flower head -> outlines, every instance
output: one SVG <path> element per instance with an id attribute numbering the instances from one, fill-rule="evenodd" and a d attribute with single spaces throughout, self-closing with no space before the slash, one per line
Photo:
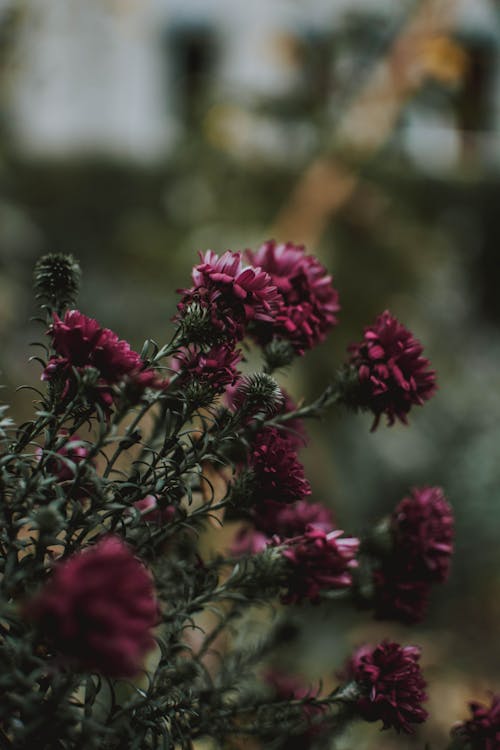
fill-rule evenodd
<path id="1" fill-rule="evenodd" d="M 161 388 L 165 386 L 153 370 L 146 367 L 139 354 L 132 350 L 127 342 L 119 339 L 117 335 L 109 329 L 102 328 L 97 321 L 84 315 L 76 310 L 69 310 L 61 320 L 56 313 L 49 331 L 56 354 L 49 361 L 42 375 L 42 380 L 51 381 L 57 378 L 63 382 L 61 397 L 65 400 L 72 397 L 75 390 L 74 369 L 81 373 L 91 369 L 97 373 L 95 396 L 106 409 L 113 402 L 112 386 L 125 381 L 141 393 L 146 387 Z"/>
<path id="2" fill-rule="evenodd" d="M 192 275 L 194 287 L 182 291 L 183 295 L 178 307 L 180 321 L 194 304 L 198 310 L 206 310 L 212 326 L 218 332 L 219 337 L 234 341 L 244 337 L 248 323 L 253 320 L 271 322 L 280 302 L 280 296 L 268 273 L 258 268 L 243 265 L 241 253 L 227 251 L 220 257 L 209 249 L 201 258 L 202 262 L 193 269 Z"/>
<path id="3" fill-rule="evenodd" d="M 255 493 L 258 503 L 270 500 L 283 503 L 290 503 L 301 499 L 311 494 L 311 489 L 304 473 L 304 468 L 297 457 L 295 446 L 284 434 L 275 428 L 266 428 L 259 432 L 252 450 L 249 463 L 255 478 Z"/>
<path id="4" fill-rule="evenodd" d="M 134 503 L 134 507 L 140 511 L 145 521 L 158 525 L 166 525 L 174 519 L 177 513 L 175 505 L 171 504 L 161 507 L 156 496 L 149 494 Z"/>
<path id="5" fill-rule="evenodd" d="M 392 516 L 391 523 L 392 532 L 398 557 L 404 557 L 406 565 L 425 580 L 440 582 L 445 581 L 449 575 L 450 560 L 453 549 L 454 524 L 452 510 L 439 487 L 413 488 L 410 495 L 404 498 L 397 506 Z"/>
<path id="6" fill-rule="evenodd" d="M 267 272 L 276 286 L 283 300 L 279 311 L 271 325 L 258 325 L 254 327 L 255 338 L 263 345 L 268 344 L 274 336 L 289 340 L 298 354 L 302 354 L 324 340 L 328 332 L 337 322 L 336 314 L 340 309 L 337 292 L 332 285 L 331 280 L 325 269 L 314 256 L 307 255 L 304 247 L 289 243 L 279 244 L 272 240 L 263 244 L 257 252 L 247 251 L 247 255 L 251 263 Z"/>
<path id="7" fill-rule="evenodd" d="M 352 571 L 357 565 L 356 557 L 359 547 L 359 540 L 355 538 L 342 537 L 343 531 L 337 530 L 326 533 L 323 529 L 309 526 L 303 535 L 282 540 L 278 536 L 273 539 L 274 545 L 283 546 L 282 554 L 287 562 L 286 584 L 287 590 L 282 599 L 284 603 L 300 603 L 304 598 L 314 603 L 319 601 L 321 591 L 346 588 L 352 585 Z"/>
<path id="8" fill-rule="evenodd" d="M 429 360 L 422 356 L 423 349 L 417 338 L 386 310 L 377 319 L 374 325 L 365 328 L 363 342 L 350 345 L 350 365 L 357 370 L 359 383 L 356 395 L 356 405 L 373 412 L 375 416 L 372 430 L 376 429 L 382 414 L 386 415 L 389 425 L 393 424 L 397 419 L 406 424 L 408 413 L 413 405 L 421 405 L 433 395 L 436 389 L 436 376 L 434 371 L 429 368 Z"/>
<path id="9" fill-rule="evenodd" d="M 326 532 L 331 531 L 334 525 L 332 515 L 329 509 L 319 503 L 311 503 L 305 500 L 301 500 L 295 503 L 283 505 L 284 504 L 271 501 L 260 503 L 256 506 L 253 518 L 257 529 L 271 535 L 276 534 L 283 538 L 292 537 L 303 534 L 308 526 L 321 529 Z"/>
<path id="10" fill-rule="evenodd" d="M 466 743 L 466 746 L 472 750 L 497 750 L 500 746 L 500 694 L 492 695 L 491 705 L 487 706 L 483 704 L 472 701 L 469 705 L 472 714 L 472 718 L 461 723 L 453 729 L 452 734 Z"/>
<path id="11" fill-rule="evenodd" d="M 271 540 L 267 535 L 257 530 L 251 526 L 242 526 L 237 532 L 230 546 L 230 554 L 236 557 L 259 554 L 267 547 Z"/>
<path id="12" fill-rule="evenodd" d="M 215 394 L 224 392 L 227 386 L 234 385 L 239 377 L 239 373 L 236 366 L 241 359 L 241 352 L 227 345 L 221 344 L 212 346 L 207 352 L 195 346 L 191 346 L 181 350 L 176 354 L 172 364 L 174 371 L 178 372 L 178 385 L 185 385 L 192 382 L 206 386 Z"/>
<path id="13" fill-rule="evenodd" d="M 76 433 L 70 437 L 68 436 L 66 441 L 62 447 L 57 450 L 56 454 L 49 458 L 46 464 L 47 471 L 56 477 L 58 482 L 72 481 L 75 476 L 75 472 L 74 468 L 87 459 L 91 451 Z M 41 448 L 36 451 L 40 460 L 44 456 L 43 451 Z M 61 432 L 60 437 L 64 437 L 67 433 Z"/>
<path id="14" fill-rule="evenodd" d="M 414 732 L 413 724 L 424 722 L 427 717 L 427 713 L 421 704 L 427 699 L 425 692 L 426 685 L 419 666 L 420 648 L 413 646 L 402 646 L 393 642 L 385 641 L 374 647 L 366 645 L 358 649 L 351 658 L 347 667 L 347 675 L 365 689 L 365 695 L 358 700 L 357 708 L 360 715 L 367 721 L 383 721 L 383 729 L 393 728 L 410 734 Z"/>
<path id="15" fill-rule="evenodd" d="M 70 557 L 56 567 L 49 582 L 26 606 L 26 614 L 37 623 L 45 634 L 64 655 L 74 660 L 84 669 L 97 671 L 105 675 L 117 677 L 130 677 L 137 673 L 144 657 L 154 644 L 152 629 L 157 621 L 157 607 L 151 575 L 118 537 L 108 536 L 93 546 Z"/>

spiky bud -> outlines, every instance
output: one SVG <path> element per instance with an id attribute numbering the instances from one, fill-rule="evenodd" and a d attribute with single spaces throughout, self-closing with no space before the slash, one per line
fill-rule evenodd
<path id="1" fill-rule="evenodd" d="M 294 348 L 291 342 L 287 340 L 275 337 L 266 345 L 263 352 L 266 365 L 267 368 L 270 373 L 278 369 L 286 367 L 291 364 L 296 355 Z"/>
<path id="2" fill-rule="evenodd" d="M 284 403 L 284 398 L 280 387 L 273 377 L 265 373 L 254 373 L 242 378 L 233 396 L 233 406 L 246 418 L 260 416 L 271 416 L 277 412 Z"/>
<path id="3" fill-rule="evenodd" d="M 71 255 L 51 253 L 43 256 L 36 262 L 34 270 L 34 290 L 36 299 L 51 311 L 61 314 L 66 309 L 75 305 L 78 295 L 80 286 L 81 270 L 79 264 Z"/>

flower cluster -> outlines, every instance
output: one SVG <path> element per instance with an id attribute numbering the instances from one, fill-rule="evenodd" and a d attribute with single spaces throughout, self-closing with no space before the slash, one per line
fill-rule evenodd
<path id="1" fill-rule="evenodd" d="M 304 472 L 304 468 L 298 459 L 294 442 L 288 438 L 286 434 L 274 427 L 270 427 L 260 431 L 252 448 L 249 460 L 249 465 L 254 474 L 254 494 L 258 505 L 266 501 L 272 501 L 280 503 L 291 503 L 302 499 L 311 494 L 311 489 Z"/>
<path id="2" fill-rule="evenodd" d="M 79 668 L 99 672 L 105 675 L 117 677 L 132 677 L 140 670 L 144 656 L 154 645 L 152 630 L 157 621 L 158 611 L 151 575 L 119 538 L 109 536 L 87 549 L 58 564 L 47 584 L 27 606 L 26 613 L 40 628 L 47 638 L 67 657 L 76 661 Z"/>
<path id="3" fill-rule="evenodd" d="M 273 543 L 282 548 L 282 554 L 287 562 L 286 585 L 287 590 L 281 599 L 285 604 L 298 603 L 306 599 L 314 603 L 319 602 L 321 591 L 346 588 L 352 586 L 352 570 L 357 567 L 356 555 L 359 548 L 359 540 L 351 537 L 342 537 L 344 531 L 336 530 L 326 532 L 322 529 L 310 525 L 302 535 L 287 539 L 274 538 Z"/>
<path id="4" fill-rule="evenodd" d="M 493 695 L 490 707 L 477 702 L 470 702 L 469 707 L 473 717 L 461 723 L 454 728 L 452 734 L 463 743 L 463 745 L 471 750 L 497 750 L 500 746 L 500 695 Z"/>
<path id="5" fill-rule="evenodd" d="M 234 253 L 228 250 L 220 257 L 209 249 L 201 258 L 202 262 L 194 267 L 192 275 L 193 287 L 183 290 L 182 298 L 178 305 L 179 319 L 182 320 L 194 306 L 206 312 L 208 320 L 216 338 L 233 341 L 242 339 L 250 322 L 255 321 L 272 322 L 273 316 L 277 313 L 280 299 L 278 292 L 269 275 L 259 268 L 244 266 L 241 253 Z"/>
<path id="6" fill-rule="evenodd" d="M 422 723 L 427 717 L 427 712 L 421 705 L 427 698 L 425 691 L 426 684 L 422 676 L 419 664 L 420 656 L 420 648 L 413 646 L 401 646 L 395 642 L 385 641 L 373 648 L 367 645 L 361 647 L 352 656 L 347 667 L 347 676 L 357 682 L 364 690 L 364 695 L 358 700 L 357 709 L 360 715 L 367 721 L 383 721 L 383 729 L 393 728 L 410 734 L 414 732 L 413 724 Z"/>
<path id="7" fill-rule="evenodd" d="M 452 511 L 440 488 L 436 487 L 413 488 L 409 497 L 404 497 L 393 512 L 390 522 L 391 548 L 390 553 L 382 558 L 380 567 L 374 571 L 375 605 L 377 615 L 382 618 L 398 619 L 407 622 L 414 622 L 422 619 L 427 609 L 430 588 L 432 584 L 445 581 L 448 577 L 453 544 L 453 516 Z"/>
<path id="8" fill-rule="evenodd" d="M 75 397 L 77 386 L 75 376 L 75 371 L 82 375 L 85 371 L 95 371 L 98 376 L 91 396 L 107 410 L 112 406 L 114 399 L 113 386 L 126 381 L 139 395 L 146 387 L 163 388 L 164 384 L 153 369 L 147 368 L 138 353 L 132 350 L 127 342 L 119 339 L 116 334 L 109 329 L 101 327 L 97 321 L 84 315 L 75 309 L 66 312 L 62 320 L 56 313 L 49 331 L 55 353 L 49 360 L 42 375 L 42 379 L 57 384 L 59 398 L 64 404 Z"/>
<path id="9" fill-rule="evenodd" d="M 364 409 L 372 411 L 375 417 L 372 430 L 375 430 L 382 415 L 386 415 L 389 426 L 397 420 L 407 424 L 407 415 L 413 405 L 421 405 L 433 395 L 436 389 L 436 376 L 434 371 L 429 368 L 429 360 L 422 356 L 423 349 L 417 338 L 386 310 L 379 316 L 374 324 L 365 328 L 363 341 L 349 346 L 350 356 L 349 363 L 357 373 L 359 381 L 353 400 L 356 405 Z"/>
<path id="10" fill-rule="evenodd" d="M 332 280 L 315 256 L 307 255 L 304 247 L 295 245 L 290 242 L 279 244 L 272 240 L 265 243 L 255 252 L 247 251 L 247 256 L 253 266 L 258 266 L 268 273 L 276 286 L 281 296 L 279 309 L 271 325 L 263 324 L 255 326 L 254 335 L 261 345 L 265 345 L 275 336 L 291 342 L 297 354 L 302 354 L 324 340 L 327 334 L 337 323 L 336 315 L 340 309 L 337 292 L 332 285 Z"/>

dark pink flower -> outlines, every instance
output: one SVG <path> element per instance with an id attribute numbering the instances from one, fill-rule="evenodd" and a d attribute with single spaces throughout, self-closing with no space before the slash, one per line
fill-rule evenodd
<path id="1" fill-rule="evenodd" d="M 472 750 L 498 750 L 500 747 L 500 694 L 492 695 L 491 705 L 487 706 L 483 704 L 472 701 L 469 705 L 472 715 L 471 719 L 465 721 L 454 728 L 452 734 L 463 741 L 466 746 Z"/>
<path id="2" fill-rule="evenodd" d="M 211 389 L 216 393 L 222 393 L 229 386 L 234 385 L 240 375 L 236 367 L 242 358 L 240 350 L 234 350 L 230 345 L 214 345 L 207 352 L 193 346 L 183 349 L 176 354 L 172 364 L 174 371 L 178 372 L 178 382 L 181 386 L 194 381 Z"/>
<path id="3" fill-rule="evenodd" d="M 420 579 L 404 568 L 404 562 L 396 560 L 387 562 L 373 573 L 374 598 L 373 602 L 376 618 L 394 620 L 409 624 L 421 621 L 426 615 L 429 601 L 430 585 L 428 581 Z"/>
<path id="4" fill-rule="evenodd" d="M 286 505 L 272 501 L 268 501 L 257 504 L 253 518 L 257 529 L 271 535 L 276 534 L 281 537 L 293 537 L 304 533 L 308 526 L 321 529 L 326 532 L 332 530 L 334 525 L 332 514 L 327 508 L 319 503 L 309 503 L 304 499 L 295 503 Z"/>
<path id="5" fill-rule="evenodd" d="M 230 547 L 230 554 L 236 557 L 258 554 L 263 551 L 271 540 L 267 535 L 257 530 L 251 526 L 242 526 L 237 532 Z"/>
<path id="6" fill-rule="evenodd" d="M 422 356 L 423 349 L 417 338 L 386 310 L 377 319 L 374 325 L 365 328 L 363 342 L 350 345 L 350 364 L 357 369 L 359 381 L 359 391 L 356 396 L 358 406 L 372 411 L 376 415 L 372 429 L 376 429 L 382 414 L 386 415 L 389 425 L 393 424 L 397 419 L 406 424 L 408 411 L 415 405 L 421 405 L 436 392 L 436 373 L 429 368 L 430 361 Z"/>
<path id="7" fill-rule="evenodd" d="M 273 543 L 277 546 L 283 546 L 282 554 L 287 562 L 286 584 L 287 590 L 281 600 L 285 603 L 299 603 L 305 598 L 314 603 L 319 601 L 321 591 L 346 588 L 352 585 L 352 571 L 357 565 L 356 557 L 359 547 L 359 539 L 347 537 L 341 538 L 344 532 L 340 530 L 331 531 L 327 533 L 321 529 L 310 526 L 302 535 L 284 540 L 274 536 Z"/>
<path id="8" fill-rule="evenodd" d="M 274 335 L 289 340 L 293 345 L 297 353 L 301 354 L 324 340 L 328 332 L 337 322 L 336 314 L 340 309 L 337 292 L 332 285 L 332 280 L 325 269 L 314 256 L 307 255 L 304 247 L 290 243 L 279 244 L 272 240 L 263 244 L 257 252 L 247 251 L 247 255 L 252 265 L 259 267 L 268 273 L 282 297 L 283 302 L 271 325 L 255 325 L 255 338 L 262 344 L 267 344 Z"/>
<path id="9" fill-rule="evenodd" d="M 47 471 L 55 476 L 59 482 L 73 481 L 75 474 L 75 467 L 88 458 L 90 451 L 77 434 L 66 437 L 66 432 L 61 432 L 59 437 L 65 437 L 67 441 L 57 452 L 46 461 L 46 467 Z M 37 455 L 40 460 L 43 457 L 44 453 L 41 447 L 37 451 Z"/>
<path id="10" fill-rule="evenodd" d="M 245 334 L 249 321 L 262 321 L 271 322 L 278 309 L 281 299 L 279 294 L 269 275 L 259 268 L 244 266 L 241 254 L 227 251 L 220 257 L 209 249 L 201 258 L 202 262 L 193 269 L 192 275 L 194 286 L 190 289 L 182 290 L 183 296 L 178 306 L 180 320 L 193 304 L 207 311 L 212 325 L 222 337 L 232 340 L 240 340 Z"/>
<path id="11" fill-rule="evenodd" d="M 445 581 L 449 575 L 450 560 L 453 550 L 454 523 L 452 510 L 439 487 L 412 488 L 410 496 L 403 498 L 394 511 L 391 521 L 391 527 L 395 545 L 395 554 L 405 559 L 405 567 L 410 568 L 424 580 L 439 582 Z"/>
<path id="12" fill-rule="evenodd" d="M 270 500 L 285 503 L 290 503 L 301 499 L 311 494 L 311 488 L 304 474 L 304 468 L 297 457 L 295 446 L 282 432 L 275 428 L 266 428 L 258 434 L 252 449 L 249 463 L 255 474 L 255 493 L 259 503 Z"/>
<path id="13" fill-rule="evenodd" d="M 383 729 L 393 728 L 410 734 L 414 733 L 413 724 L 425 722 L 428 714 L 421 705 L 427 698 L 425 691 L 426 684 L 421 673 L 419 662 L 420 656 L 420 648 L 415 646 L 402 646 L 393 642 L 385 641 L 374 647 L 366 645 L 358 649 L 351 658 L 347 667 L 347 676 L 357 682 L 365 691 L 365 695 L 359 699 L 357 706 L 360 715 L 367 721 L 383 721 Z"/>
<path id="14" fill-rule="evenodd" d="M 42 380 L 50 381 L 56 379 L 64 381 L 61 397 L 63 400 L 72 398 L 75 392 L 74 369 L 81 373 L 90 367 L 98 372 L 98 379 L 94 394 L 105 408 L 109 408 L 113 401 L 112 386 L 125 381 L 140 394 L 146 387 L 163 388 L 165 384 L 158 376 L 156 372 L 146 367 L 139 354 L 132 350 L 127 342 L 119 339 L 116 334 L 109 329 L 103 328 L 93 319 L 86 316 L 76 310 L 68 310 L 62 320 L 55 314 L 49 332 L 57 355 L 51 357 L 42 375 Z"/>
<path id="15" fill-rule="evenodd" d="M 38 624 L 47 637 L 61 653 L 73 660 L 83 669 L 97 671 L 105 675 L 117 677 L 132 677 L 139 671 L 145 655 L 154 645 L 152 630 L 158 620 L 158 609 L 151 575 L 130 550 L 118 537 L 108 536 L 93 546 L 75 554 L 57 565 L 51 578 L 41 591 L 26 606 L 26 614 Z"/>
<path id="16" fill-rule="evenodd" d="M 163 508 L 159 506 L 157 497 L 150 494 L 134 503 L 134 507 L 138 509 L 142 513 L 144 520 L 157 525 L 163 525 L 168 523 L 173 520 L 177 512 L 175 505 L 170 504 Z"/>

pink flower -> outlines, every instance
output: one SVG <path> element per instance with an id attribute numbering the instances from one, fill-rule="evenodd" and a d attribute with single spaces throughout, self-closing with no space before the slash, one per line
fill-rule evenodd
<path id="1" fill-rule="evenodd" d="M 453 729 L 452 734 L 456 737 L 463 741 L 466 746 L 472 750 L 498 750 L 500 747 L 500 694 L 492 695 L 491 705 L 487 706 L 483 704 L 472 701 L 469 705 L 472 714 L 472 718 L 460 724 Z"/>
<path id="2" fill-rule="evenodd" d="M 48 639 L 67 657 L 76 661 L 81 669 L 97 671 L 105 675 L 117 677 L 132 677 L 139 671 L 145 654 L 154 646 L 152 630 L 158 620 L 158 609 L 151 575 L 118 537 L 108 536 L 93 546 L 75 554 L 57 565 L 51 578 L 41 591 L 26 605 L 26 614 L 37 623 Z"/>
<path id="3" fill-rule="evenodd" d="M 324 506 L 319 503 L 309 503 L 305 499 L 292 504 L 284 505 L 280 503 L 269 501 L 257 504 L 253 518 L 257 528 L 271 535 L 276 534 L 282 537 L 293 537 L 304 533 L 308 526 L 321 529 L 326 532 L 332 530 L 334 524 L 331 512 Z"/>
<path id="4" fill-rule="evenodd" d="M 356 557 L 359 547 L 359 540 L 354 538 L 340 538 L 344 532 L 339 529 L 328 533 L 321 529 L 309 526 L 303 535 L 283 540 L 274 536 L 273 543 L 277 546 L 283 546 L 282 554 L 288 564 L 286 578 L 287 593 L 281 598 L 284 603 L 294 604 L 306 599 L 314 603 L 319 601 L 321 591 L 344 588 L 352 586 L 352 571 L 357 565 Z"/>
<path id="5" fill-rule="evenodd" d="M 398 557 L 404 557 L 407 567 L 411 567 L 419 576 L 430 581 L 443 582 L 448 578 L 451 557 L 453 550 L 454 523 L 452 510 L 439 487 L 412 488 L 410 496 L 403 498 L 394 511 L 391 521 L 392 532 Z"/>
<path id="6" fill-rule="evenodd" d="M 250 526 L 244 526 L 238 530 L 232 542 L 230 549 L 230 555 L 237 557 L 258 554 L 266 548 L 271 539 L 263 533 L 256 530 Z"/>
<path id="7" fill-rule="evenodd" d="M 358 649 L 351 658 L 347 667 L 347 675 L 365 689 L 365 695 L 359 699 L 357 706 L 360 715 L 367 721 L 383 721 L 383 729 L 394 728 L 399 732 L 414 733 L 413 724 L 424 722 L 428 715 L 421 705 L 427 698 L 425 691 L 426 684 L 422 676 L 419 664 L 420 648 L 413 646 L 402 646 L 393 642 L 385 641 L 374 647 L 366 645 Z"/>
<path id="8" fill-rule="evenodd" d="M 103 328 L 94 320 L 75 310 L 66 311 L 63 321 L 54 313 L 54 321 L 48 332 L 52 339 L 56 355 L 51 357 L 42 375 L 42 380 L 51 381 L 58 378 L 63 381 L 62 400 L 71 399 L 75 394 L 74 368 L 81 373 L 90 368 L 95 369 L 99 375 L 94 395 L 105 408 L 109 408 L 114 400 L 111 386 L 126 381 L 140 393 L 147 387 L 163 388 L 165 384 L 158 377 L 157 373 L 146 367 L 139 354 L 132 350 L 127 342 L 118 339 L 117 335 L 109 329 Z"/>
<path id="9" fill-rule="evenodd" d="M 202 308 L 207 310 L 213 327 L 218 331 L 220 336 L 234 341 L 243 338 L 250 320 L 271 322 L 278 309 L 281 299 L 269 275 L 260 269 L 243 265 L 241 253 L 234 253 L 228 250 L 220 257 L 209 249 L 201 258 L 202 262 L 193 269 L 192 277 L 194 285 L 191 289 L 183 290 L 183 296 L 178 306 L 180 320 L 193 303 Z"/>
<path id="10" fill-rule="evenodd" d="M 163 525 L 168 523 L 173 520 L 177 512 L 175 505 L 170 504 L 165 507 L 159 507 L 157 497 L 150 494 L 134 503 L 134 507 L 141 511 L 145 521 L 158 525 Z"/>
<path id="11" fill-rule="evenodd" d="M 260 502 L 271 500 L 284 503 L 290 503 L 301 499 L 311 494 L 311 489 L 304 473 L 304 467 L 298 460 L 294 444 L 280 431 L 275 428 L 266 428 L 258 434 L 250 456 L 250 466 L 253 470 L 255 475 L 255 493 Z"/>
<path id="12" fill-rule="evenodd" d="M 74 467 L 86 460 L 90 453 L 89 449 L 77 434 L 73 434 L 71 437 L 67 436 L 67 442 L 51 457 L 46 462 L 46 467 L 47 471 L 55 476 L 59 482 L 73 481 L 75 474 Z M 43 458 L 44 453 L 42 448 L 38 448 L 36 453 L 39 459 Z M 62 431 L 58 437 L 65 437 L 66 433 Z"/>
<path id="13" fill-rule="evenodd" d="M 395 318 L 387 310 L 377 318 L 374 325 L 365 328 L 363 342 L 350 345 L 350 364 L 357 369 L 359 380 L 359 392 L 356 397 L 358 406 L 372 411 L 375 416 L 372 431 L 376 429 L 382 414 L 386 415 L 389 425 L 393 425 L 397 418 L 406 425 L 408 413 L 413 405 L 421 405 L 436 392 L 436 376 L 434 371 L 429 369 L 429 360 L 422 356 L 423 348 L 416 338 Z"/>
<path id="14" fill-rule="evenodd" d="M 229 346 L 220 344 L 214 346 L 205 352 L 194 345 L 183 349 L 176 354 L 173 363 L 173 369 L 178 372 L 178 382 L 181 386 L 194 381 L 210 388 L 216 393 L 223 393 L 227 386 L 234 385 L 240 375 L 236 367 L 242 357 L 240 350 L 235 350 Z"/>
<path id="15" fill-rule="evenodd" d="M 324 340 L 329 330 L 337 324 L 336 314 L 340 309 L 337 292 L 332 285 L 331 280 L 325 269 L 314 256 L 306 255 L 305 248 L 291 243 L 279 244 L 272 240 L 263 244 L 257 252 L 247 251 L 247 255 L 252 265 L 260 267 L 270 275 L 283 299 L 282 305 L 272 324 L 255 325 L 254 336 L 262 344 L 267 344 L 274 335 L 289 340 L 298 354 L 302 354 Z"/>

